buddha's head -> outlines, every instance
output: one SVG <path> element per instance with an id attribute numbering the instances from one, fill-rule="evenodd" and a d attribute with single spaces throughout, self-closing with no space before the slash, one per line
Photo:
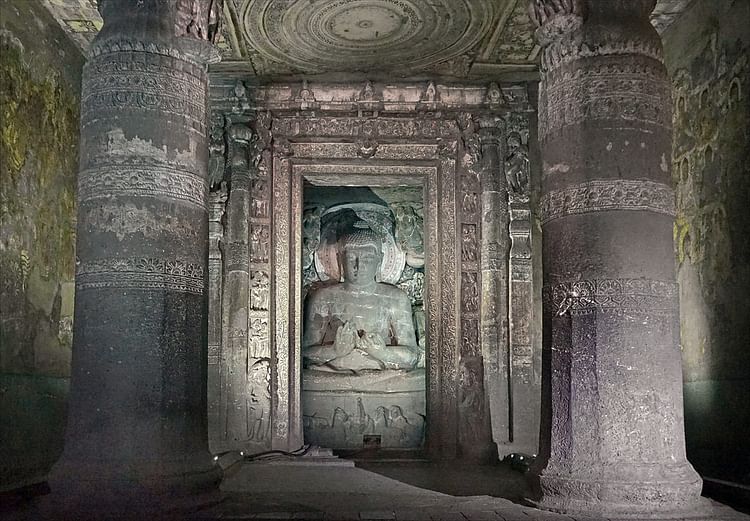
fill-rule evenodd
<path id="1" fill-rule="evenodd" d="M 374 282 L 382 260 L 382 246 L 380 238 L 370 228 L 355 225 L 355 230 L 340 238 L 339 253 L 344 281 L 356 285 L 365 286 Z"/>

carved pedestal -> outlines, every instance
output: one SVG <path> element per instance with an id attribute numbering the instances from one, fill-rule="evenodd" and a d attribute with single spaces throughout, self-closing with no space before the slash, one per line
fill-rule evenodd
<path id="1" fill-rule="evenodd" d="M 201 20 L 168 3 L 152 1 L 109 0 L 99 3 L 105 25 L 92 46 L 92 55 L 84 70 L 81 121 L 81 160 L 78 193 L 78 226 L 75 323 L 70 404 L 65 451 L 52 476 L 52 483 L 79 482 L 90 492 L 120 486 L 147 490 L 207 484 L 220 475 L 208 452 L 206 429 L 206 375 L 207 183 L 207 61 L 213 55 L 211 45 L 190 33 L 208 24 L 208 11 Z"/>
<path id="2" fill-rule="evenodd" d="M 325 447 L 363 449 L 363 439 L 375 437 L 378 448 L 414 449 L 423 448 L 425 432 L 425 372 L 422 368 L 411 371 L 391 370 L 370 372 L 357 375 L 331 373 L 323 371 L 303 371 L 301 397 L 303 415 L 303 429 L 306 443 Z"/>
<path id="3" fill-rule="evenodd" d="M 655 1 L 532 1 L 532 15 L 540 26 L 536 37 L 545 45 L 539 116 L 544 170 L 540 206 L 543 228 L 545 376 L 543 386 L 542 470 L 538 474 L 539 506 L 568 513 L 584 512 L 619 518 L 681 515 L 698 509 L 701 481 L 685 458 L 677 292 L 672 250 L 673 194 L 670 184 L 669 163 L 671 144 L 669 86 L 661 55 L 661 43 L 648 18 Z"/>

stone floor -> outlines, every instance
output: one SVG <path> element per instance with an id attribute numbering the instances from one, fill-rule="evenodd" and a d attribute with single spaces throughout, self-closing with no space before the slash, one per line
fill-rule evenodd
<path id="1" fill-rule="evenodd" d="M 523 475 L 507 465 L 462 467 L 419 462 L 401 463 L 364 463 L 355 468 L 345 462 L 294 463 L 278 462 L 241 462 L 226 469 L 220 492 L 187 498 L 160 499 L 158 507 L 145 507 L 149 499 L 143 496 L 120 501 L 117 507 L 105 500 L 90 502 L 71 513 L 69 498 L 50 495 L 19 503 L 11 508 L 0 509 L 0 518 L 10 521 L 60 519 L 75 521 L 94 519 L 121 521 L 134 518 L 140 521 L 184 519 L 198 521 L 264 519 L 439 521 L 614 521 L 594 516 L 572 517 L 541 511 L 522 504 L 528 492 Z M 712 501 L 712 513 L 680 518 L 691 521 L 750 521 L 750 517 Z"/>

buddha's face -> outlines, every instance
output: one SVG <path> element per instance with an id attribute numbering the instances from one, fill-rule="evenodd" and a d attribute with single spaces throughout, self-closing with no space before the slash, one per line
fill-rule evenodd
<path id="1" fill-rule="evenodd" d="M 344 280 L 354 285 L 367 285 L 373 283 L 381 262 L 382 256 L 375 247 L 367 246 L 365 247 L 352 247 L 346 248 L 343 252 L 342 266 L 343 268 Z"/>

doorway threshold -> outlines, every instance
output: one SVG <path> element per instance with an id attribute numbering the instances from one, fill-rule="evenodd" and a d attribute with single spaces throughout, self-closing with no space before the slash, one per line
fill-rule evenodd
<path id="1" fill-rule="evenodd" d="M 425 449 L 403 449 L 381 448 L 367 448 L 363 449 L 341 449 L 333 451 L 335 455 L 341 458 L 359 463 L 400 463 L 431 462 Z"/>

